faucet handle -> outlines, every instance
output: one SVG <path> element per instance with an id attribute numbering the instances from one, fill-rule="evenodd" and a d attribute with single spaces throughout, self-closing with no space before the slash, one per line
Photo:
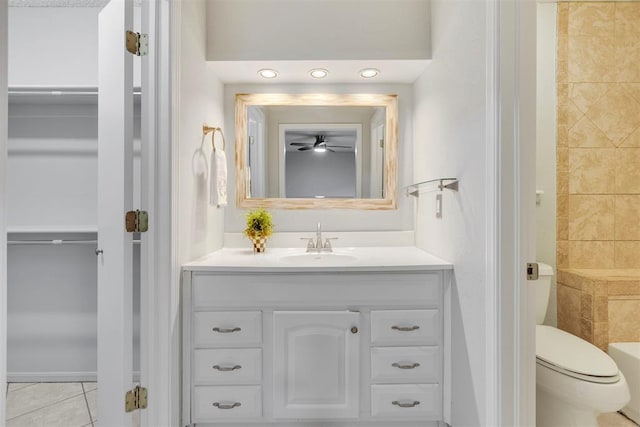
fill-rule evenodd
<path id="1" fill-rule="evenodd" d="M 307 251 L 312 250 L 310 249 L 315 249 L 314 239 L 312 238 L 308 238 L 302 237 L 299 239 L 303 240 L 307 240 Z"/>
<path id="2" fill-rule="evenodd" d="M 323 248 L 330 252 L 332 251 L 332 247 L 331 240 L 338 240 L 337 236 L 332 238 L 326 238 L 324 243 Z"/>

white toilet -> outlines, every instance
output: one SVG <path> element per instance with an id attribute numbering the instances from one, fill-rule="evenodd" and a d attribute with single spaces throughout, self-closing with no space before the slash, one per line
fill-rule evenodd
<path id="1" fill-rule="evenodd" d="M 627 382 L 611 357 L 592 344 L 567 332 L 550 326 L 542 325 L 548 305 L 553 271 L 549 265 L 539 264 L 539 280 L 534 284 L 536 293 L 536 352 L 537 426 L 544 427 L 598 427 L 597 417 L 600 413 L 617 411 L 627 404 L 630 398 Z"/>

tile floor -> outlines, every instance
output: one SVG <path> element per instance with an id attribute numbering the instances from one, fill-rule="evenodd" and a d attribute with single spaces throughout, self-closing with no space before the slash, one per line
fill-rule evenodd
<path id="1" fill-rule="evenodd" d="M 623 415 L 619 413 L 608 413 L 602 414 L 598 417 L 598 421 L 599 427 L 636 427 L 639 425 L 634 422 Z"/>
<path id="2" fill-rule="evenodd" d="M 6 408 L 7 416 L 6 427 L 94 427 L 97 417 L 97 386 L 95 382 L 74 382 L 72 383 L 11 383 L 7 385 L 7 404 Z M 599 427 L 638 427 L 638 425 L 621 414 L 617 413 L 607 413 L 599 416 L 598 421 Z"/>
<path id="3" fill-rule="evenodd" d="M 6 427 L 93 427 L 97 417 L 97 387 L 95 382 L 71 382 L 69 383 L 11 383 L 7 385 Z"/>

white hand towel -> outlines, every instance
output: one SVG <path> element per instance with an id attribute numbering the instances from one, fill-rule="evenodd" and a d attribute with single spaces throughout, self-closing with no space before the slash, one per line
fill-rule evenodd
<path id="1" fill-rule="evenodd" d="M 224 150 L 217 148 L 219 149 L 212 150 L 210 162 L 210 205 L 219 207 L 227 205 L 227 162 Z"/>

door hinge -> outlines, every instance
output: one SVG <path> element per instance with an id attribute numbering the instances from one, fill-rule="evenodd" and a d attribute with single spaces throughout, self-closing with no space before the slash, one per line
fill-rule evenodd
<path id="1" fill-rule="evenodd" d="M 538 263 L 527 263 L 527 280 L 538 280 L 539 276 L 538 265 Z"/>
<path id="2" fill-rule="evenodd" d="M 125 216 L 125 228 L 127 232 L 144 232 L 148 231 L 148 213 L 145 211 L 135 210 L 137 211 L 128 211 Z"/>
<path id="3" fill-rule="evenodd" d="M 148 393 L 146 388 L 137 385 L 134 389 L 126 392 L 125 399 L 125 412 L 131 412 L 138 409 L 147 409 L 147 399 Z"/>
<path id="4" fill-rule="evenodd" d="M 128 52 L 137 56 L 145 56 L 148 52 L 148 34 L 142 34 L 130 31 L 126 31 L 126 48 Z"/>

